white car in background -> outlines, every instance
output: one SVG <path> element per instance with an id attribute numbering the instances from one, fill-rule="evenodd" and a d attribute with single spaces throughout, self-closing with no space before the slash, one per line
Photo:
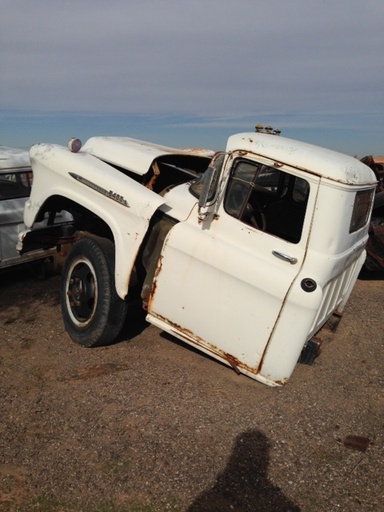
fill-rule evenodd
<path id="1" fill-rule="evenodd" d="M 19 234 L 26 230 L 23 218 L 24 206 L 30 194 L 33 179 L 33 175 L 29 157 L 29 151 L 0 145 L 0 270 L 22 264 L 37 261 L 52 260 L 56 254 L 57 251 L 55 246 L 40 247 L 25 254 L 21 255 L 17 249 Z M 63 215 L 58 215 L 54 223 L 63 221 Z M 37 223 L 41 226 L 47 225 L 48 217 L 43 222 Z"/>

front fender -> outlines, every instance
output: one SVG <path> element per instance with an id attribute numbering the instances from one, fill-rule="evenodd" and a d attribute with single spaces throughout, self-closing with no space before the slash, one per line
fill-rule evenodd
<path id="1" fill-rule="evenodd" d="M 164 203 L 164 199 L 111 166 L 84 152 L 72 153 L 64 147 L 46 144 L 31 147 L 30 154 L 34 177 L 31 195 L 25 206 L 24 221 L 27 227 L 32 227 L 43 204 L 50 196 L 61 196 L 69 199 L 93 212 L 109 226 L 113 234 L 116 254 L 115 274 L 116 290 L 119 296 L 124 299 L 127 294 L 129 279 L 138 250 L 147 231 L 150 219 L 157 208 Z"/>

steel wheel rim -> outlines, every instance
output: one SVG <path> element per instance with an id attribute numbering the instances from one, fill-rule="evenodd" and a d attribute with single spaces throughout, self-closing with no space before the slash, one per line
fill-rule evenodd
<path id="1" fill-rule="evenodd" d="M 91 322 L 94 317 L 97 304 L 98 293 L 98 289 L 95 269 L 88 259 L 80 257 L 72 263 L 68 271 L 65 285 L 66 291 L 65 297 L 67 310 L 72 322 L 79 328 L 84 328 Z"/>

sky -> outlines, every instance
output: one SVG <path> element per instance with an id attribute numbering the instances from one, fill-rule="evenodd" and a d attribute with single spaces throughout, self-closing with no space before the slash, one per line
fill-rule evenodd
<path id="1" fill-rule="evenodd" d="M 74 135 L 84 141 L 95 135 L 115 135 L 132 137 L 175 147 L 201 147 L 222 151 L 230 134 L 254 130 L 256 124 L 270 125 L 281 130 L 283 135 L 353 155 L 384 155 L 384 0 L 49 0 L 0 0 L 0 144 L 26 148 L 38 142 L 65 143 Z"/>

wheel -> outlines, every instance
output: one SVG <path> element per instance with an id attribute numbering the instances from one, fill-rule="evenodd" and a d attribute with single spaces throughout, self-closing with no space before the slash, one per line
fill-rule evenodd
<path id="1" fill-rule="evenodd" d="M 128 305 L 116 294 L 114 278 L 114 246 L 110 240 L 96 238 L 84 238 L 75 243 L 68 255 L 63 268 L 61 291 L 61 308 L 65 327 L 72 340 L 85 347 L 93 347 L 108 344 L 114 341 L 121 330 L 125 320 Z"/>

